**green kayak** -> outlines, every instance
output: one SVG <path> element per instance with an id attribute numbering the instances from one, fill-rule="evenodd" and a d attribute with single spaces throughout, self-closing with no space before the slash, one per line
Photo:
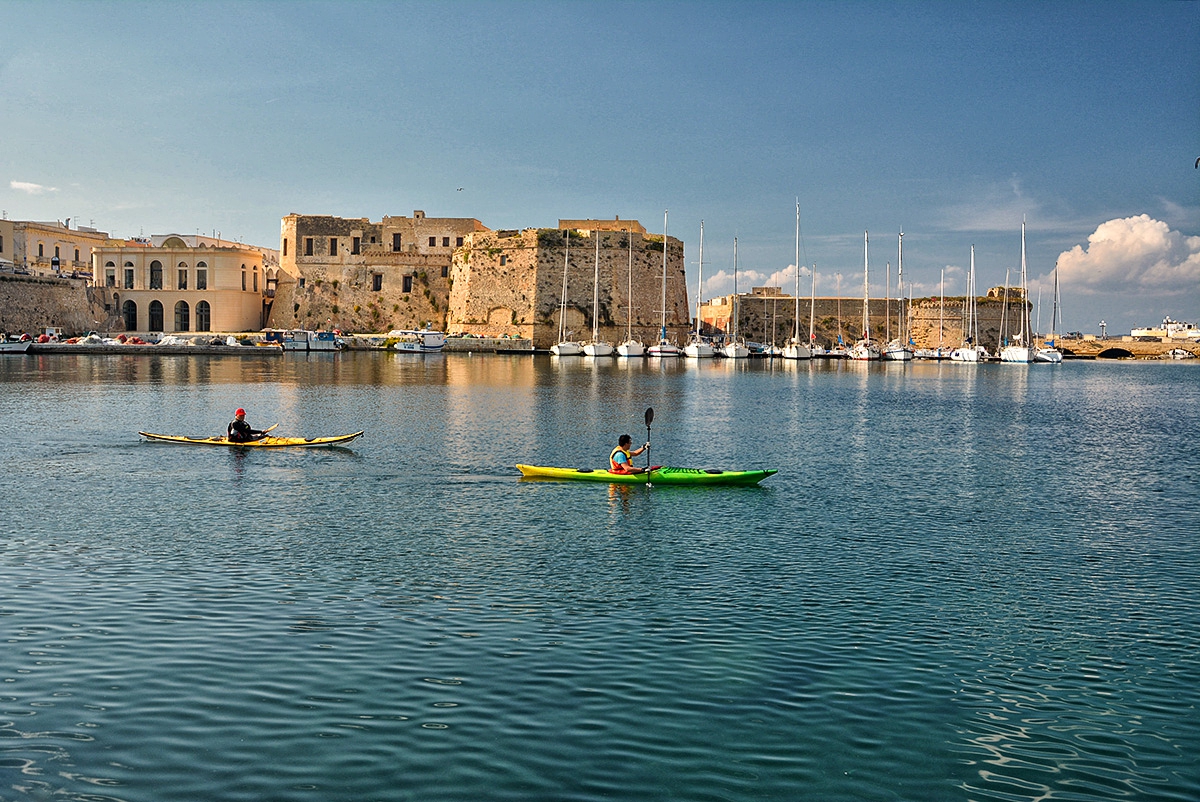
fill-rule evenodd
<path id="1" fill-rule="evenodd" d="M 550 480 L 580 481 L 638 485 L 736 486 L 755 485 L 778 471 L 772 470 L 729 471 L 657 466 L 648 472 L 633 474 L 616 474 L 604 469 L 581 469 L 534 466 L 517 464 L 523 478 Z"/>

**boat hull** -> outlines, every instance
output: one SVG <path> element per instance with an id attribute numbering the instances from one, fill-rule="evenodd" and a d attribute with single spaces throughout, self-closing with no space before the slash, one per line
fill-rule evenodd
<path id="1" fill-rule="evenodd" d="M 603 357 L 612 356 L 614 352 L 613 346 L 609 343 L 605 342 L 591 342 L 583 346 L 584 355 L 595 357 Z"/>
<path id="2" fill-rule="evenodd" d="M 583 354 L 583 348 L 579 343 L 570 341 L 564 341 L 556 344 L 551 347 L 551 354 L 557 356 L 578 356 Z"/>
<path id="3" fill-rule="evenodd" d="M 756 485 L 764 479 L 776 473 L 776 470 L 726 471 L 668 467 L 656 467 L 647 473 L 629 474 L 616 474 L 604 469 L 579 469 L 517 464 L 523 478 L 546 480 L 596 482 L 615 484 L 643 485 L 714 486 L 745 486 Z"/>
<path id="4" fill-rule="evenodd" d="M 620 344 L 617 348 L 617 354 L 622 357 L 640 357 L 644 356 L 645 350 L 644 346 L 640 342 L 633 340 L 629 340 Z"/>
<path id="5" fill-rule="evenodd" d="M 189 445 L 218 446 L 244 448 L 322 447 L 345 445 L 363 435 L 363 431 L 344 435 L 312 438 L 267 436 L 255 441 L 245 442 L 234 442 L 223 436 L 205 438 L 158 434 L 140 431 L 139 435 L 149 441 Z"/>
<path id="6" fill-rule="evenodd" d="M 27 353 L 32 343 L 31 339 L 24 341 L 8 341 L 0 342 L 0 353 Z"/>

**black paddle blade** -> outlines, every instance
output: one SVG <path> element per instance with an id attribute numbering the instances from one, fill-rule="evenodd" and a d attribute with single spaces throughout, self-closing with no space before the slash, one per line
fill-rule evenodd
<path id="1" fill-rule="evenodd" d="M 652 407 L 646 409 L 645 416 L 645 422 L 648 427 L 650 426 L 653 420 L 654 416 L 654 411 Z"/>

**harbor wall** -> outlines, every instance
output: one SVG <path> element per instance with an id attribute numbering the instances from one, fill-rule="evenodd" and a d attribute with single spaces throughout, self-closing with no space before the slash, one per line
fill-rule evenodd
<path id="1" fill-rule="evenodd" d="M 84 280 L 0 274 L 0 332 L 38 334 L 47 327 L 60 327 L 65 336 L 74 336 L 93 330 L 103 330 L 110 317 L 97 293 L 93 293 Z"/>

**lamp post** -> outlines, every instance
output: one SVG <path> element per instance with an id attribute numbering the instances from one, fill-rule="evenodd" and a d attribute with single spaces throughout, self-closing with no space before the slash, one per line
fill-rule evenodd
<path id="1" fill-rule="evenodd" d="M 1102 333 L 1101 340 L 1107 340 L 1106 329 L 1106 322 L 1102 319 L 1099 323 Z"/>

